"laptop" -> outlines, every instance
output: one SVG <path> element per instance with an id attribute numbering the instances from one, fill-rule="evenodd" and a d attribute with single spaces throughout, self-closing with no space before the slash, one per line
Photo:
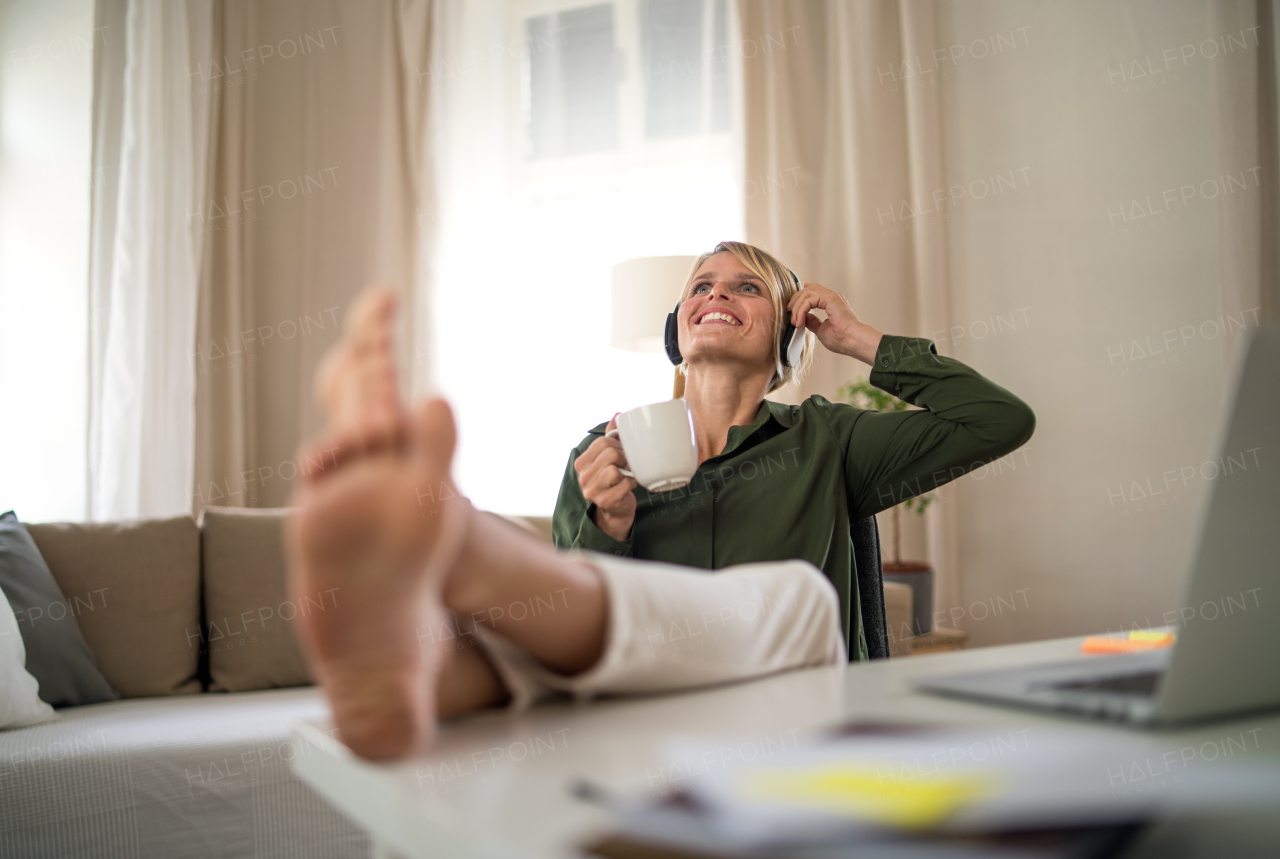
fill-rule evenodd
<path id="1" fill-rule="evenodd" d="M 1154 726 L 1214 718 L 1280 706 L 1280 329 L 1259 329 L 1236 346 L 1234 396 L 1217 440 L 1219 474 L 1212 479 L 1179 615 L 1183 622 L 1172 648 L 1113 656 L 1082 657 L 1069 662 L 930 678 L 917 683 L 917 688 L 935 694 Z"/>

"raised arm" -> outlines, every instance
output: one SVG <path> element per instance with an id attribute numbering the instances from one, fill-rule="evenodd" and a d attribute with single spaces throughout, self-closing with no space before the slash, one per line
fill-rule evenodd
<path id="1" fill-rule="evenodd" d="M 959 361 L 937 355 L 933 342 L 927 339 L 884 335 L 879 344 L 869 382 L 921 409 L 881 414 L 840 404 L 815 403 L 827 417 L 844 448 L 846 480 L 851 520 L 863 518 L 933 489 L 1018 448 L 1030 438 L 1035 428 L 1035 414 L 1025 402 Z"/>
<path id="2" fill-rule="evenodd" d="M 814 406 L 827 418 L 845 452 L 846 481 L 851 518 L 857 520 L 931 490 L 1021 446 L 1031 437 L 1035 426 L 1035 413 L 1018 397 L 956 360 L 939 356 L 931 340 L 885 335 L 858 319 L 844 296 L 816 283 L 806 283 L 789 304 L 793 324 L 806 326 L 828 350 L 855 358 L 874 367 L 869 382 L 922 410 L 879 414 L 815 398 Z M 809 311 L 820 308 L 829 317 L 823 321 Z"/>

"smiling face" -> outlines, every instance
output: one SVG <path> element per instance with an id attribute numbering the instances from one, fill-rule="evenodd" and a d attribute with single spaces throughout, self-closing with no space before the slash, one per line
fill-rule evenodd
<path id="1" fill-rule="evenodd" d="M 687 294 L 677 314 L 680 352 L 689 364 L 722 361 L 742 362 L 748 366 L 772 369 L 774 364 L 776 308 L 769 287 L 759 276 L 753 273 L 732 253 L 726 251 L 714 254 L 705 260 L 690 283 Z"/>

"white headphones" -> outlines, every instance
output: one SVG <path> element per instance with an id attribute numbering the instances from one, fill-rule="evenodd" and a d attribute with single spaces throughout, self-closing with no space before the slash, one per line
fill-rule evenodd
<path id="1" fill-rule="evenodd" d="M 784 332 L 782 345 L 777 360 L 777 376 L 782 379 L 784 368 L 790 368 L 799 367 L 809 332 L 807 327 L 795 328 L 788 315 L 787 325 Z M 795 283 L 797 292 L 803 289 L 803 285 L 793 270 L 788 269 Z"/>

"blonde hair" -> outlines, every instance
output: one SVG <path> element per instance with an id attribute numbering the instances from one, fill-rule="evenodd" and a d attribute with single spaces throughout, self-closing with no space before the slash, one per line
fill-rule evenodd
<path id="1" fill-rule="evenodd" d="M 698 271 L 709 258 L 719 253 L 728 252 L 765 283 L 775 312 L 772 353 L 777 369 L 766 393 L 770 393 L 793 381 L 799 382 L 811 363 L 816 337 L 807 336 L 798 366 L 782 367 L 778 358 L 787 317 L 786 305 L 799 289 L 788 267 L 770 253 L 751 245 L 740 242 L 726 241 L 718 243 L 712 250 L 701 254 L 694 263 L 681 293 L 681 303 L 687 299 Z M 688 362 L 683 360 L 678 370 L 687 376 Z"/>

